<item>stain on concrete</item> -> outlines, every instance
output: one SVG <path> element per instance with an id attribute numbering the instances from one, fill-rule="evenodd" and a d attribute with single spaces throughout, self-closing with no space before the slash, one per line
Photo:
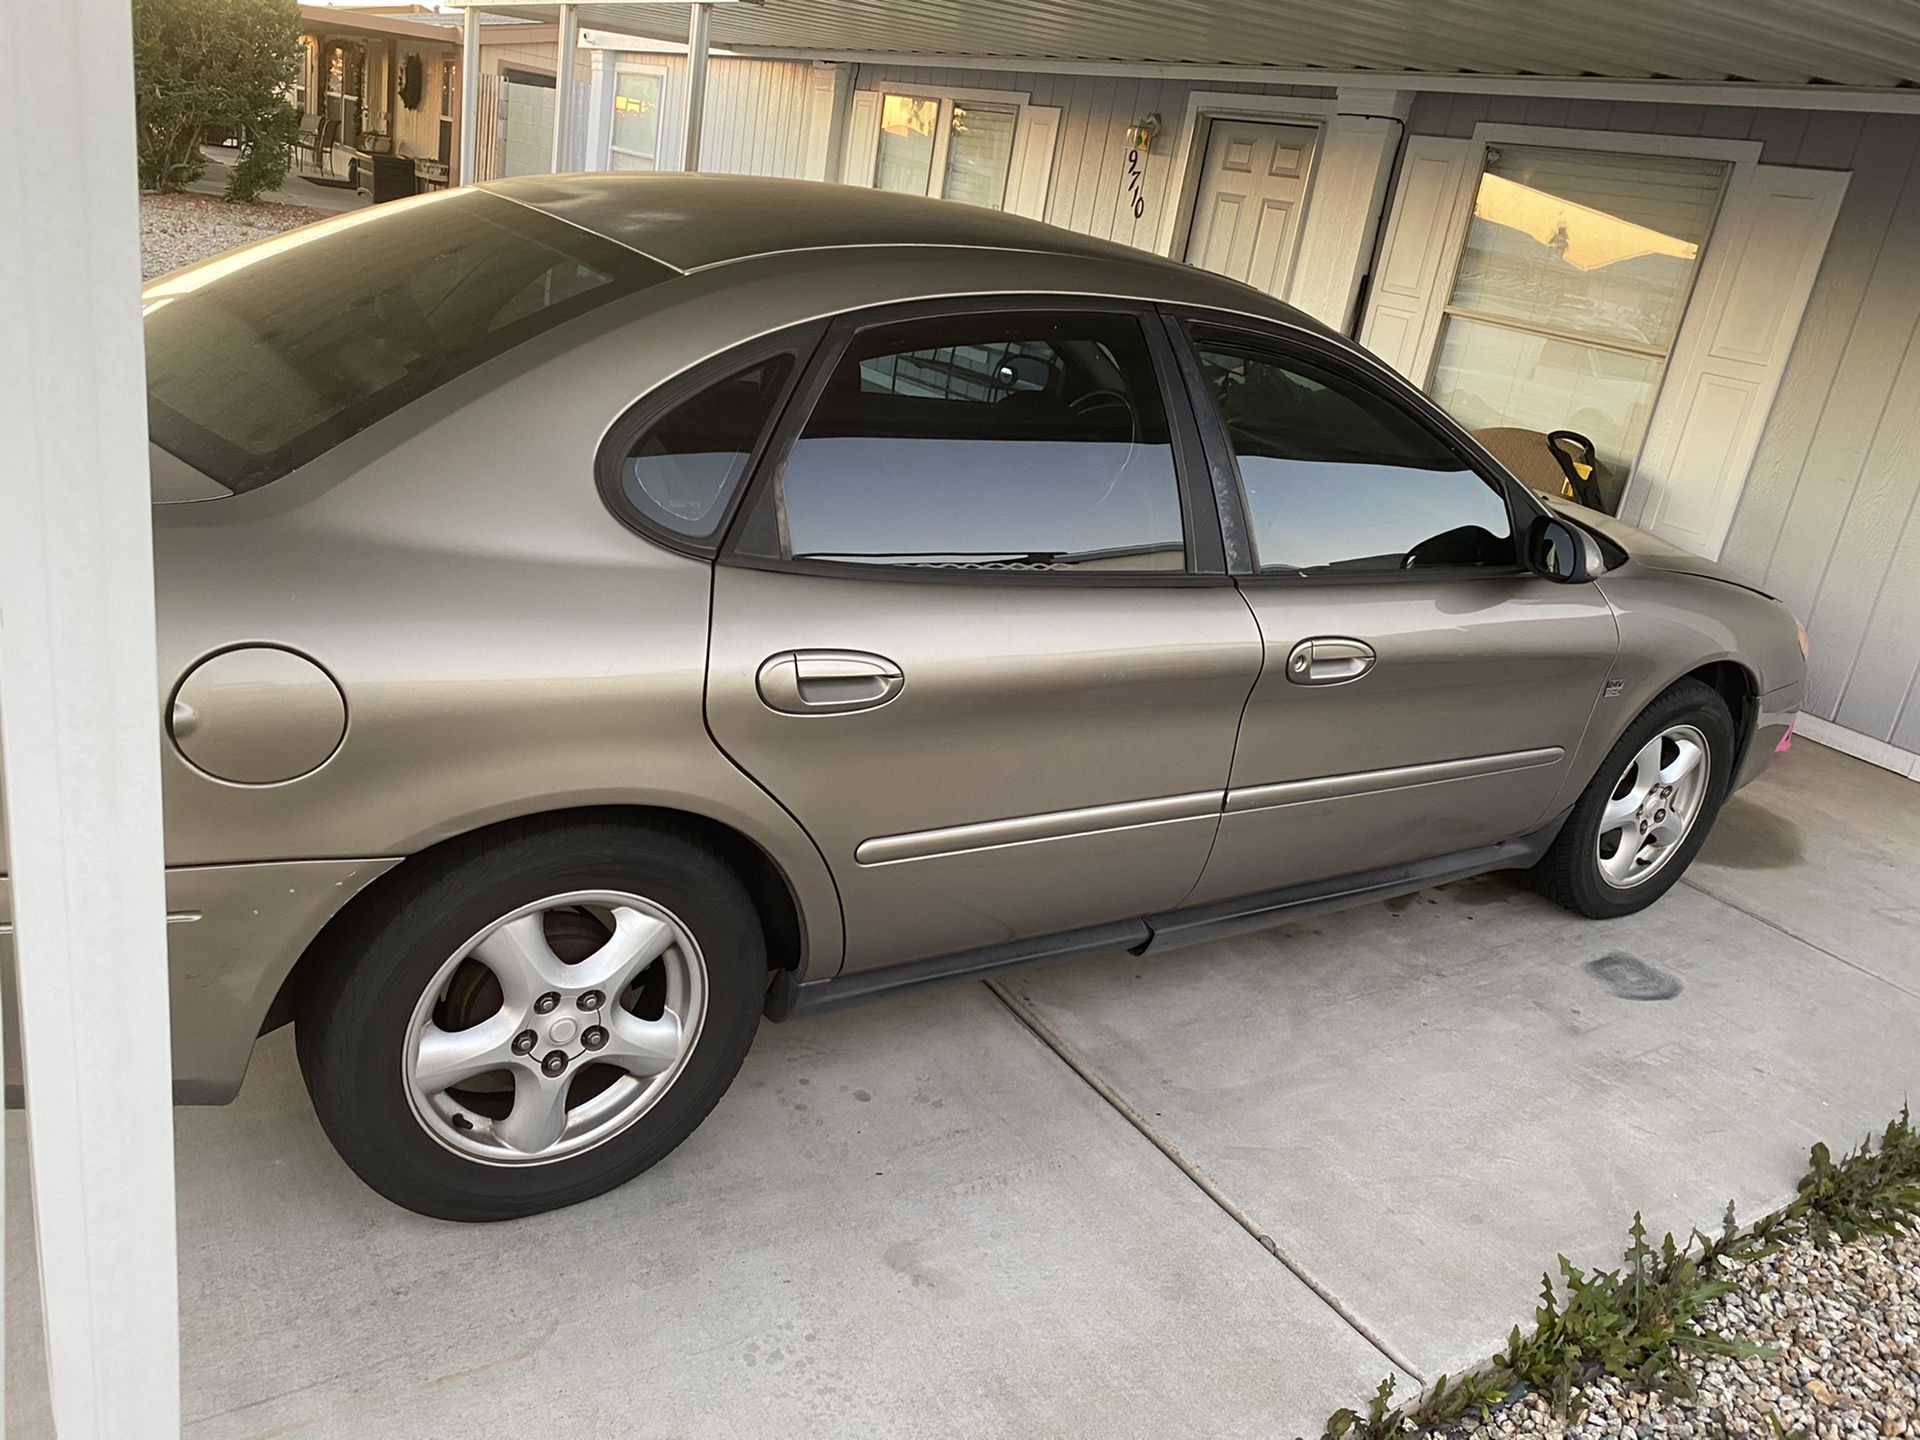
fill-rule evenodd
<path id="1" fill-rule="evenodd" d="M 1677 997 L 1685 987 L 1677 976 L 1624 951 L 1617 951 L 1588 962 L 1584 968 L 1615 998 L 1633 1001 L 1664 1001 Z"/>
<path id="2" fill-rule="evenodd" d="M 914 1288 L 929 1290 L 940 1299 L 954 1299 L 965 1293 L 964 1288 L 955 1277 L 925 1257 L 918 1241 L 904 1240 L 889 1244 L 883 1253 L 884 1262 L 891 1269 L 908 1279 Z"/>
<path id="3" fill-rule="evenodd" d="M 1784 869 L 1801 863 L 1805 856 L 1805 842 L 1801 830 L 1791 820 L 1746 798 L 1736 797 L 1726 803 L 1719 814 L 1710 837 L 1698 856 L 1701 863 L 1750 870 Z"/>

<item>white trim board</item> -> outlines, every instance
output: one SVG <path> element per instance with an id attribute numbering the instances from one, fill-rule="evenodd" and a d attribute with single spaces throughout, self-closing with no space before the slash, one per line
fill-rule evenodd
<path id="1" fill-rule="evenodd" d="M 1846 728 L 1818 717 L 1802 714 L 1796 722 L 1796 735 L 1920 783 L 1920 754 Z"/>
<path id="2" fill-rule="evenodd" d="M 1203 81 L 1335 89 L 1346 87 L 1486 95 L 1832 111 L 1920 114 L 1920 90 L 1824 86 L 1771 85 L 1759 82 L 1626 79 L 1583 77 L 1283 69 L 1264 66 L 1063 60 L 1028 56 L 968 56 L 771 46 L 737 46 L 730 53 L 740 56 L 898 67 Z"/>

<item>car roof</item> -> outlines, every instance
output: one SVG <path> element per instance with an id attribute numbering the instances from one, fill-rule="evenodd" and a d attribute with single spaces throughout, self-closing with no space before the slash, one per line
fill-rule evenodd
<path id="1" fill-rule="evenodd" d="M 529 177 L 491 182 L 479 187 L 587 229 L 685 272 L 773 254 L 853 247 L 957 247 L 1021 251 L 1124 263 L 1137 271 L 1142 294 L 1154 294 L 1176 281 L 1179 292 L 1190 295 L 1198 271 L 1133 247 L 983 207 L 844 184 L 730 175 L 595 173 Z M 1319 323 L 1262 293 L 1224 277 L 1208 277 L 1220 286 L 1223 303 L 1273 313 L 1319 331 Z"/>

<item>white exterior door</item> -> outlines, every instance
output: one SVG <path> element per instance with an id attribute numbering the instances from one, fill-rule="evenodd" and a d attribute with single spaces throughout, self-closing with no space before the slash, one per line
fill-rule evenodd
<path id="1" fill-rule="evenodd" d="M 1197 192 L 1185 259 L 1278 296 L 1285 292 L 1298 239 L 1308 177 L 1318 133 L 1314 127 L 1224 119 L 1211 121 L 1204 165 Z"/>

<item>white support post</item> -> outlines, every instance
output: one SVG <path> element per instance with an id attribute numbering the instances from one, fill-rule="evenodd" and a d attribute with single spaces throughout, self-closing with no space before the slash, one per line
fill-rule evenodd
<path id="1" fill-rule="evenodd" d="M 169 1010 L 159 768 L 160 736 L 137 205 L 131 12 L 124 0 L 0 4 L 0 133 L 34 138 L 0 152 L 0 273 L 23 279 L 0 312 L 0 716 L 20 1026 L 52 1417 L 61 1440 L 178 1440 L 180 1388 Z"/>
<path id="2" fill-rule="evenodd" d="M 572 162 L 575 74 L 579 41 L 578 6 L 569 2 L 558 6 L 556 54 L 556 87 L 551 169 L 555 175 L 574 169 Z"/>
<path id="3" fill-rule="evenodd" d="M 585 151 L 583 169 L 589 171 L 608 171 L 611 167 L 611 131 L 617 74 L 615 52 L 596 46 L 592 51 Z"/>
<path id="4" fill-rule="evenodd" d="M 477 182 L 478 122 L 481 86 L 480 61 L 480 11 L 469 5 L 463 12 L 462 45 L 459 79 L 460 87 L 460 135 L 458 184 L 471 184 Z"/>
<path id="5" fill-rule="evenodd" d="M 688 172 L 698 171 L 700 162 L 701 130 L 704 116 L 710 32 L 711 4 L 706 0 L 699 0 L 690 7 L 688 45 L 688 62 L 682 131 L 683 140 L 681 169 Z"/>

